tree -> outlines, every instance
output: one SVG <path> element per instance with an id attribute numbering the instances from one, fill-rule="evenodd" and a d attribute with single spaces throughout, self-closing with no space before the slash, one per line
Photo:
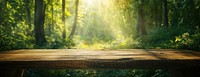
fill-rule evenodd
<path id="1" fill-rule="evenodd" d="M 45 9 L 44 0 L 35 0 L 35 7 L 34 22 L 34 26 L 35 36 L 35 40 L 37 45 L 41 46 L 45 43 L 46 43 L 45 35 L 44 28 L 45 13 Z"/>
<path id="2" fill-rule="evenodd" d="M 161 3 L 160 5 L 160 0 L 152 0 L 152 4 L 150 5 L 154 6 L 152 8 L 152 12 L 153 16 L 151 16 L 155 19 L 153 21 L 155 26 L 157 27 L 160 26 L 161 22 L 160 24 L 159 19 L 160 21 L 159 16 L 163 14 L 159 14 L 162 13 L 160 11 L 160 7 Z"/>
<path id="3" fill-rule="evenodd" d="M 64 30 L 63 31 L 62 36 L 64 40 L 66 37 L 66 31 L 65 18 L 65 0 L 62 0 L 62 21 L 64 26 L 63 27 Z"/>
<path id="4" fill-rule="evenodd" d="M 168 5 L 167 0 L 163 0 L 163 18 L 164 16 L 163 20 L 164 26 L 168 27 Z"/>
<path id="5" fill-rule="evenodd" d="M 138 11 L 137 10 L 138 16 L 137 20 L 138 18 L 137 23 L 137 32 L 140 33 L 142 34 L 140 35 L 146 35 L 147 34 L 145 24 L 144 12 L 143 7 L 144 1 L 143 0 L 139 0 Z"/>
<path id="6" fill-rule="evenodd" d="M 27 21 L 29 28 L 30 30 L 31 28 L 31 13 L 30 6 L 30 2 L 29 1 L 31 0 L 24 0 L 25 6 L 27 13 Z"/>
<path id="7" fill-rule="evenodd" d="M 55 0 L 51 0 L 51 9 L 52 17 L 52 21 L 51 26 L 53 27 L 50 27 L 49 31 L 50 33 L 52 29 L 52 33 L 54 30 L 54 26 L 53 28 L 54 22 L 53 18 L 54 20 L 54 4 L 53 6 L 54 2 L 53 1 Z"/>
<path id="8" fill-rule="evenodd" d="M 75 17 L 73 27 L 71 32 L 69 36 L 69 39 L 72 39 L 74 35 L 76 27 L 77 27 L 77 23 L 78 13 L 78 8 L 79 0 L 76 0 L 75 5 L 76 6 L 75 9 Z"/>
<path id="9" fill-rule="evenodd" d="M 47 31 L 46 36 L 50 36 L 53 35 L 53 18 L 54 20 L 53 15 L 53 10 L 54 12 L 53 6 L 54 8 L 53 4 L 54 2 L 53 1 L 55 0 L 47 0 L 46 4 L 44 5 L 46 5 L 46 9 L 44 10 L 46 10 L 45 14 L 46 12 L 45 16 L 46 14 L 45 19 L 45 23 L 47 24 L 44 24 L 48 27 L 46 27 Z"/>

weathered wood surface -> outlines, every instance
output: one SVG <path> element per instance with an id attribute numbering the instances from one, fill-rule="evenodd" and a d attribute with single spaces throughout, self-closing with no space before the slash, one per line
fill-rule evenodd
<path id="1" fill-rule="evenodd" d="M 68 49 L 23 49 L 21 50 L 13 50 L 0 52 L 0 68 L 9 68 L 13 69 L 14 68 L 19 69 L 24 68 L 22 69 L 31 68 L 102 68 L 113 68 L 132 69 L 137 68 L 141 69 L 145 68 L 152 69 L 160 68 L 169 69 L 173 69 L 186 68 L 184 69 L 200 68 L 200 52 L 196 52 L 187 50 L 174 50 L 166 49 L 158 50 L 138 49 L 134 49 L 114 50 L 88 50 Z"/>

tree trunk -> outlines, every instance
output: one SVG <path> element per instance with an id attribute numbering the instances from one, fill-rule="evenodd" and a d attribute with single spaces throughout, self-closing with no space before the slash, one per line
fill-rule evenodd
<path id="1" fill-rule="evenodd" d="M 164 16 L 163 20 L 165 20 L 163 22 L 165 27 L 168 27 L 168 7 L 167 0 L 163 0 L 163 18 Z"/>
<path id="2" fill-rule="evenodd" d="M 48 2 L 47 4 L 49 4 L 48 7 L 45 8 L 49 8 L 47 9 L 50 15 L 51 14 L 51 17 L 49 17 L 49 19 L 45 22 L 49 24 L 47 25 L 48 27 L 47 28 L 48 29 L 48 33 L 46 33 L 47 36 L 50 36 L 54 34 L 52 32 L 53 32 L 53 28 L 55 28 L 53 27 L 54 21 L 53 19 L 54 19 L 53 13 L 54 13 L 53 2 L 54 0 L 47 0 Z M 49 10 L 49 9 L 51 9 Z M 48 17 L 47 18 L 48 18 Z"/>
<path id="3" fill-rule="evenodd" d="M 52 22 L 51 27 L 52 33 L 54 30 L 54 19 L 53 21 L 54 17 L 54 8 L 53 1 L 55 0 L 51 0 L 51 6 L 52 18 Z"/>
<path id="4" fill-rule="evenodd" d="M 157 9 L 158 6 L 157 1 L 154 0 L 153 2 L 153 6 L 154 16 L 154 22 L 156 23 L 154 23 L 157 29 L 158 25 L 158 7 Z"/>
<path id="5" fill-rule="evenodd" d="M 66 32 L 65 19 L 65 0 L 62 0 L 62 16 L 63 28 L 64 29 L 62 35 L 63 39 L 67 38 L 66 37 Z"/>
<path id="6" fill-rule="evenodd" d="M 45 11 L 44 0 L 35 0 L 35 7 L 34 22 L 34 26 L 35 36 L 36 44 L 40 46 L 41 46 L 45 43 L 46 43 L 45 35 L 44 28 L 45 15 Z"/>
<path id="7" fill-rule="evenodd" d="M 145 21 L 143 7 L 143 0 L 139 0 L 142 2 L 139 3 L 138 10 L 138 16 L 137 29 L 138 33 L 141 33 L 141 35 L 146 35 L 147 34 L 145 25 Z"/>
<path id="8" fill-rule="evenodd" d="M 74 35 L 76 27 L 77 27 L 77 22 L 78 14 L 78 10 L 79 0 L 76 0 L 75 5 L 76 6 L 75 11 L 75 17 L 73 27 L 71 32 L 69 36 L 69 39 L 72 39 Z"/>
<path id="9" fill-rule="evenodd" d="M 29 1 L 31 0 L 24 0 L 25 6 L 27 13 L 27 17 L 29 29 L 33 28 L 31 26 L 31 15 L 30 6 L 30 2 Z"/>

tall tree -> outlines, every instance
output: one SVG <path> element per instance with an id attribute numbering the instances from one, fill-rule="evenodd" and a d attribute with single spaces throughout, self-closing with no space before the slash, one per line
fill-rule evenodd
<path id="1" fill-rule="evenodd" d="M 51 28 L 50 31 L 51 33 L 51 29 L 53 33 L 54 29 L 54 26 L 53 28 L 54 22 L 54 2 L 53 1 L 55 0 L 51 0 L 51 9 L 52 17 L 52 21 L 51 26 L 53 26 L 49 28 Z"/>
<path id="2" fill-rule="evenodd" d="M 167 0 L 163 0 L 163 15 L 164 19 L 163 17 L 163 22 L 164 26 L 168 27 L 168 5 Z"/>
<path id="3" fill-rule="evenodd" d="M 76 0 L 75 3 L 75 7 L 76 5 L 75 10 L 75 17 L 73 27 L 71 32 L 69 36 L 69 39 L 72 39 L 74 35 L 76 27 L 77 27 L 77 22 L 78 14 L 78 10 L 79 0 Z"/>
<path id="4" fill-rule="evenodd" d="M 144 12 L 143 6 L 144 2 L 143 0 L 139 0 L 138 11 L 137 10 L 138 16 L 137 20 L 138 18 L 137 23 L 137 32 L 140 33 L 142 34 L 140 35 L 146 35 L 147 33 L 145 25 L 145 21 Z"/>
<path id="5" fill-rule="evenodd" d="M 35 0 L 35 7 L 34 22 L 34 26 L 35 36 L 36 44 L 40 46 L 44 44 L 45 43 L 46 43 L 45 35 L 44 28 L 45 13 L 45 9 L 44 0 Z"/>
<path id="6" fill-rule="evenodd" d="M 153 13 L 154 21 L 156 23 L 154 23 L 157 28 L 158 26 L 158 2 L 155 0 L 153 0 L 153 11 L 154 15 Z"/>
<path id="7" fill-rule="evenodd" d="M 24 0 L 25 6 L 27 13 L 27 20 L 29 28 L 30 30 L 31 28 L 31 13 L 30 6 L 30 2 L 29 1 L 31 0 Z"/>
<path id="8" fill-rule="evenodd" d="M 63 31 L 62 36 L 64 40 L 66 37 L 66 31 L 65 18 L 65 0 L 62 0 L 62 21 L 64 26 L 63 27 L 64 30 Z"/>

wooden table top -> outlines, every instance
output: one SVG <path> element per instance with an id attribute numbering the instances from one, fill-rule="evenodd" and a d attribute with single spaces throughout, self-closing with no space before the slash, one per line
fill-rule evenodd
<path id="1" fill-rule="evenodd" d="M 163 49 L 158 49 L 160 50 L 152 49 L 129 49 L 109 50 L 93 50 L 73 49 L 23 49 L 19 50 L 12 50 L 0 52 L 0 67 L 3 68 L 121 68 L 125 69 L 134 68 L 181 68 L 185 67 L 189 68 L 190 67 L 199 68 L 200 66 L 200 52 L 198 52 L 187 50 L 183 50 Z"/>

